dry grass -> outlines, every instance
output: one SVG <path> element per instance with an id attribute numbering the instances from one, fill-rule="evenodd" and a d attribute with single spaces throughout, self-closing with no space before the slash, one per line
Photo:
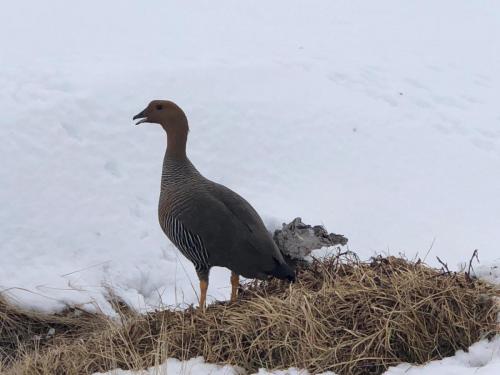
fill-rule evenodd
<path id="1" fill-rule="evenodd" d="M 332 370 L 339 374 L 380 374 L 389 366 L 402 362 L 421 363 L 451 355 L 458 349 L 465 349 L 478 339 L 495 334 L 498 309 L 492 297 L 500 295 L 498 289 L 461 273 L 457 274 L 396 258 L 378 258 L 364 264 L 348 254 L 314 262 L 311 268 L 300 271 L 298 282 L 291 286 L 275 280 L 242 286 L 240 302 L 234 304 L 214 303 L 204 312 L 192 309 L 181 311 L 166 310 L 143 315 L 122 312 L 120 321 L 113 321 L 102 316 L 86 314 L 74 317 L 74 312 L 58 317 L 22 312 L 0 301 L 0 352 L 3 358 L 4 372 L 12 374 L 85 374 L 117 368 L 143 368 L 161 363 L 167 357 L 185 359 L 202 355 L 208 362 L 231 363 L 252 370 L 259 368 L 287 368 L 291 366 L 308 369 L 313 373 Z M 47 337 L 47 333 L 53 327 L 56 334 Z"/>

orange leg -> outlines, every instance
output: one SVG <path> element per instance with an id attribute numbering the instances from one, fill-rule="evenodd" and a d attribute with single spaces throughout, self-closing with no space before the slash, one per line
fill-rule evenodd
<path id="1" fill-rule="evenodd" d="M 199 306 L 201 309 L 205 309 L 206 298 L 208 286 L 208 280 L 204 280 L 200 279 L 200 295 Z"/>
<path id="2" fill-rule="evenodd" d="M 232 288 L 231 293 L 231 302 L 235 302 L 237 299 L 238 290 L 239 286 L 239 275 L 234 272 L 231 272 L 231 284 Z"/>

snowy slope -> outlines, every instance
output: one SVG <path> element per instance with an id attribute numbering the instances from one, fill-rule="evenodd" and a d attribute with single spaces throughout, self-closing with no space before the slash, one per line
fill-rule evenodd
<path id="1" fill-rule="evenodd" d="M 193 268 L 167 241 L 157 224 L 156 209 L 165 136 L 156 125 L 134 126 L 130 118 L 154 98 L 172 98 L 186 110 L 191 126 L 188 153 L 201 173 L 238 191 L 269 221 L 279 223 L 299 215 L 310 224 L 324 223 L 329 230 L 347 235 L 351 248 L 366 257 L 380 251 L 424 256 L 435 238 L 427 260 L 432 263 L 436 255 L 454 265 L 466 260 L 476 247 L 483 262 L 499 258 L 500 220 L 500 108 L 498 104 L 500 81 L 500 6 L 495 2 L 453 1 L 406 3 L 395 1 L 277 1 L 256 6 L 254 2 L 234 2 L 130 1 L 38 2 L 33 0 L 4 3 L 0 17 L 0 143 L 0 204 L 0 289 L 22 305 L 52 311 L 68 304 L 87 304 L 111 313 L 104 297 L 107 285 L 137 308 L 196 302 L 197 281 Z M 214 269 L 209 290 L 210 298 L 226 298 L 229 293 L 228 271 Z"/>

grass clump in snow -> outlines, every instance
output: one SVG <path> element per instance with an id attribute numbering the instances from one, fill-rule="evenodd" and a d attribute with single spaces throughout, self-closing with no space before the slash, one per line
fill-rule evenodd
<path id="1" fill-rule="evenodd" d="M 120 322 L 96 315 L 91 318 L 69 317 L 68 331 L 58 328 L 52 339 L 37 345 L 30 345 L 29 330 L 25 325 L 33 317 L 26 313 L 26 322 L 19 320 L 16 329 L 9 311 L 2 311 L 2 318 L 12 323 L 0 326 L 1 345 L 8 345 L 1 352 L 4 357 L 4 368 L 7 373 L 54 374 L 85 374 L 117 368 L 143 368 L 157 365 L 169 357 L 181 359 L 203 356 L 207 362 L 235 364 L 248 370 L 295 367 L 305 368 L 314 373 L 331 370 L 339 374 L 380 374 L 389 366 L 404 362 L 419 364 L 452 355 L 459 349 L 465 349 L 481 338 L 491 336 L 499 330 L 496 324 L 498 308 L 493 297 L 500 295 L 497 288 L 464 274 L 431 268 L 420 262 L 413 262 L 393 257 L 379 257 L 367 262 L 360 262 L 354 254 L 350 253 L 314 261 L 309 268 L 300 270 L 295 284 L 289 285 L 277 280 L 249 283 L 241 287 L 239 302 L 233 304 L 223 303 L 212 304 L 203 312 L 192 308 L 182 311 L 165 310 L 142 315 L 122 311 Z M 48 316 L 43 331 L 55 324 Z M 81 319 L 81 325 L 71 321 Z"/>

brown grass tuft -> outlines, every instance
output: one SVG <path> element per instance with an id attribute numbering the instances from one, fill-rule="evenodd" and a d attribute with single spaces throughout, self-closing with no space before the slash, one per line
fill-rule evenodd
<path id="1" fill-rule="evenodd" d="M 289 285 L 277 280 L 249 283 L 242 287 L 239 302 L 234 304 L 218 303 L 209 306 L 205 312 L 190 308 L 184 311 L 159 311 L 145 315 L 121 314 L 121 322 L 95 315 L 55 317 L 17 311 L 0 301 L 0 351 L 6 373 L 53 374 L 87 374 L 119 367 L 136 369 L 157 365 L 169 357 L 185 359 L 202 355 L 209 362 L 235 364 L 252 371 L 258 368 L 287 368 L 291 366 L 307 369 L 313 373 L 330 370 L 340 374 L 380 374 L 389 366 L 403 362 L 420 363 L 452 355 L 459 349 L 465 349 L 482 337 L 489 337 L 495 333 L 498 308 L 492 297 L 500 295 L 498 288 L 469 277 L 465 274 L 433 269 L 423 264 L 392 257 L 374 259 L 369 262 L 360 262 L 352 253 L 314 262 L 311 267 L 300 271 L 297 284 Z M 38 339 L 33 345 L 33 337 L 45 333 L 51 328 L 56 328 L 56 334 L 45 341 Z"/>

